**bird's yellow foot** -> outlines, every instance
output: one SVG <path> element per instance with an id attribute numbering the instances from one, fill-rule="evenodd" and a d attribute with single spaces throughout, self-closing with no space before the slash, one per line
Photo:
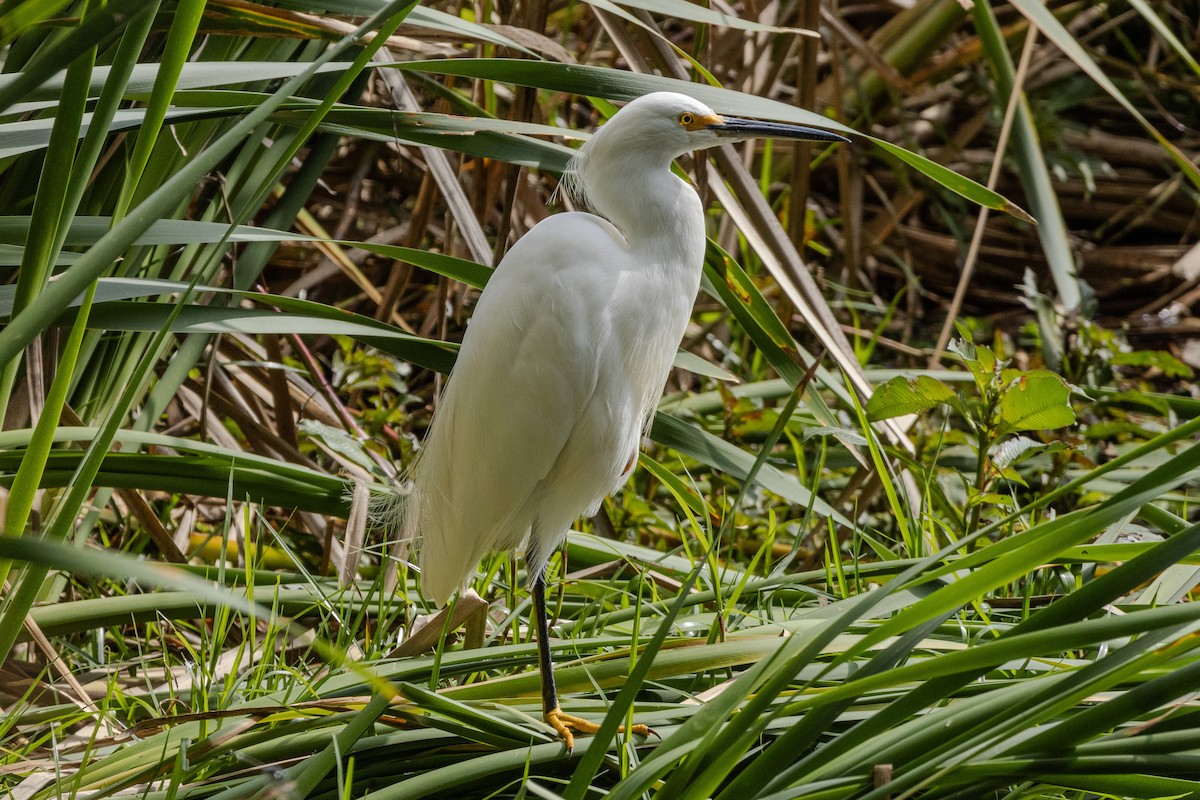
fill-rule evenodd
<path id="1" fill-rule="evenodd" d="M 574 736 L 571 730 L 584 735 L 594 735 L 600 730 L 600 725 L 582 718 L 564 713 L 559 706 L 544 714 L 544 721 L 553 728 L 565 742 L 568 752 L 574 749 Z M 648 726 L 641 724 L 634 724 L 631 729 L 632 734 L 643 736 L 648 736 L 654 733 Z M 617 732 L 625 733 L 625 727 L 621 726 Z"/>

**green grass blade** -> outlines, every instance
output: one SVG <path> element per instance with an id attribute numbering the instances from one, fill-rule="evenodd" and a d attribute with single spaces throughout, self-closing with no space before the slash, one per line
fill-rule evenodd
<path id="1" fill-rule="evenodd" d="M 499 80 L 545 89 L 600 96 L 612 100 L 629 100 L 652 91 L 674 91 L 690 95 L 710 105 L 720 113 L 760 117 L 825 128 L 856 136 L 863 135 L 836 121 L 797 107 L 736 91 L 663 77 L 584 65 L 574 65 L 502 59 L 454 59 L 437 61 L 415 61 L 396 64 L 398 68 L 491 80 Z M 904 148 L 867 136 L 875 143 L 950 190 L 985 206 L 1028 218 L 1017 206 L 979 184 Z"/>
<path id="2" fill-rule="evenodd" d="M 321 65 L 331 61 L 381 20 L 404 14 L 416 0 L 393 0 L 381 11 L 287 82 L 268 100 L 248 114 L 208 147 L 196 155 L 126 216 L 30 305 L 27 312 L 16 316 L 0 333 L 0 365 L 9 362 L 41 329 L 46 321 L 57 317 L 84 288 L 102 274 L 157 219 L 166 214 L 194 190 L 198 182 L 214 168 L 283 102 L 300 88 Z"/>
<path id="3" fill-rule="evenodd" d="M 1023 89 L 1022 96 L 1014 106 L 1013 137 L 1016 148 L 1015 156 L 1020 167 L 1022 180 L 1033 214 L 1038 220 L 1037 232 L 1059 296 L 1068 310 L 1078 308 L 1083 296 L 1079 284 L 1075 257 L 1070 244 L 1070 235 L 1044 156 L 1044 149 L 1039 139 Z M 992 6 L 985 2 L 975 2 L 972 7 L 973 18 L 996 82 L 998 104 L 1006 104 L 1016 88 L 1014 67 Z"/>
<path id="4" fill-rule="evenodd" d="M 183 64 L 188 60 L 193 40 L 206 4 L 205 0 L 180 0 L 175 7 L 159 67 L 141 125 L 124 174 L 125 179 L 113 212 L 114 223 L 120 222 L 132 204 L 153 150 L 158 141 L 165 117 L 172 100 Z"/>

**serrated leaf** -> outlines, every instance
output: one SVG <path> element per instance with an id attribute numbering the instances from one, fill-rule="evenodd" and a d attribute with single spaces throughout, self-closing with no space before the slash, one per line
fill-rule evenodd
<path id="1" fill-rule="evenodd" d="M 955 393 L 948 385 L 937 379 L 922 375 L 912 379 L 901 377 L 896 377 L 876 389 L 867 403 L 866 410 L 869 421 L 878 421 L 904 415 L 926 411 L 938 405 L 948 403 L 955 399 Z"/>
<path id="2" fill-rule="evenodd" d="M 976 360 L 976 355 L 975 346 L 971 340 L 965 337 L 962 339 L 951 340 L 947 346 L 947 351 L 960 357 L 964 362 L 970 360 Z M 960 327 L 960 333 L 964 333 L 965 329 Z"/>
<path id="3" fill-rule="evenodd" d="M 1060 375 L 1043 370 L 1036 370 L 1018 375 L 1005 389 L 1000 399 L 1000 419 L 1002 432 L 1026 430 L 1051 430 L 1074 424 L 1076 417 L 1069 403 L 1070 387 Z"/>
<path id="4" fill-rule="evenodd" d="M 998 360 L 993 351 L 985 345 L 977 344 L 975 347 L 976 360 L 978 361 L 980 369 L 989 374 L 994 372 L 998 363 Z"/>

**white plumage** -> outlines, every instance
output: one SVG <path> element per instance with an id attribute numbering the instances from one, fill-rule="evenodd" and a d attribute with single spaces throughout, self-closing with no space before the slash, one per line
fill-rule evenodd
<path id="1" fill-rule="evenodd" d="M 497 267 L 474 311 L 455 366 L 411 475 L 413 490 L 403 513 L 402 537 L 418 541 L 423 594 L 440 605 L 463 586 L 485 554 L 524 547 L 531 584 L 541 576 L 547 560 L 578 516 L 595 513 L 604 497 L 618 488 L 634 465 L 640 437 L 662 391 L 698 289 L 705 245 L 704 212 L 694 188 L 670 172 L 672 159 L 693 150 L 764 135 L 841 142 L 843 137 L 814 129 L 720 117 L 702 103 L 681 94 L 659 92 L 631 101 L 581 148 L 567 176 L 567 186 L 597 213 L 562 213 L 544 220 L 516 243 Z"/>
<path id="2" fill-rule="evenodd" d="M 403 511 L 401 537 L 419 542 L 422 594 L 441 605 L 464 585 L 485 553 L 524 547 L 534 607 L 545 719 L 572 748 L 574 731 L 595 733 L 596 724 L 561 712 L 552 670 L 544 579 L 545 564 L 576 517 L 596 512 L 604 497 L 619 487 L 635 464 L 639 440 L 662 391 L 698 289 L 705 247 L 704 210 L 694 189 L 670 171 L 671 160 L 689 151 L 763 135 L 823 141 L 844 141 L 843 137 L 815 129 L 722 117 L 692 98 L 676 93 L 654 93 L 630 102 L 581 148 L 568 175 L 568 186 L 597 213 L 562 213 L 544 220 L 515 244 L 496 269 L 474 311 L 455 366 L 411 475 L 413 487 Z M 646 736 L 648 728 L 635 724 L 632 732 Z"/>
<path id="3" fill-rule="evenodd" d="M 698 289 L 705 243 L 703 212 L 696 192 L 668 171 L 671 159 L 693 146 L 673 114 L 662 118 L 660 107 L 669 102 L 700 115 L 713 112 L 683 95 L 650 95 L 630 104 L 583 147 L 573 168 L 582 195 L 599 214 L 565 213 L 549 217 L 517 242 L 501 262 L 474 310 L 455 366 L 412 475 L 415 492 L 409 504 L 404 533 L 419 539 L 423 594 L 441 604 L 460 588 L 486 553 L 525 546 L 529 575 L 536 576 L 578 516 L 594 513 L 605 496 L 617 489 L 634 463 L 642 430 L 660 395 Z M 609 192 L 614 162 L 646 188 L 630 193 Z M 618 123 L 640 113 L 677 144 L 665 148 L 662 139 Z"/>

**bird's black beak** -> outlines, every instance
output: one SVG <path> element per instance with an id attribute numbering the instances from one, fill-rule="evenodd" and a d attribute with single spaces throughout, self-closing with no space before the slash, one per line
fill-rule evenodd
<path id="1" fill-rule="evenodd" d="M 757 138 L 779 138 L 823 142 L 850 142 L 848 138 L 836 133 L 812 127 L 729 117 L 719 117 L 720 121 L 708 124 L 707 128 L 721 136 L 740 139 Z"/>

